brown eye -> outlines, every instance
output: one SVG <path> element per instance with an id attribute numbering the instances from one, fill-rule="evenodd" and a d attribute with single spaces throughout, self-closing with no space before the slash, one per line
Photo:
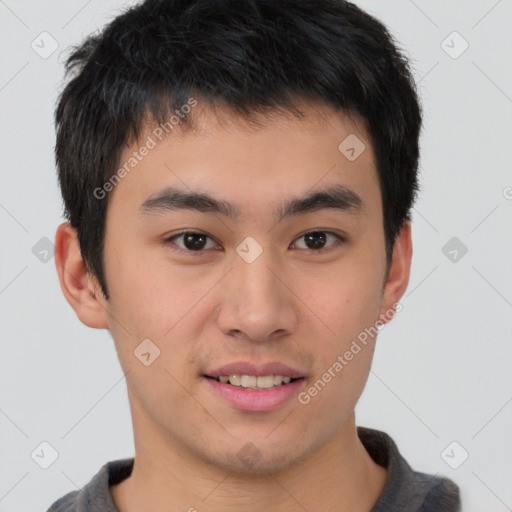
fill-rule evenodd
<path id="1" fill-rule="evenodd" d="M 334 239 L 334 243 L 332 243 L 326 248 L 329 248 L 330 246 L 337 245 L 345 240 L 341 236 L 331 232 L 325 231 L 313 231 L 302 235 L 296 240 L 303 240 L 306 247 L 298 247 L 301 248 L 310 249 L 313 251 L 320 251 L 326 249 L 325 245 L 329 238 Z"/>
<path id="2" fill-rule="evenodd" d="M 314 249 L 319 249 L 323 248 L 327 238 L 324 232 L 315 232 L 304 235 L 305 241 L 309 248 Z"/>
<path id="3" fill-rule="evenodd" d="M 207 247 L 209 236 L 203 233 L 195 232 L 183 232 L 178 234 L 174 235 L 166 240 L 166 242 L 176 244 L 179 250 L 191 252 L 203 252 L 203 249 L 207 248 L 211 248 L 215 247 L 215 243 L 212 241 L 213 246 Z M 183 245 L 176 243 L 175 240 L 178 240 L 181 239 Z"/>

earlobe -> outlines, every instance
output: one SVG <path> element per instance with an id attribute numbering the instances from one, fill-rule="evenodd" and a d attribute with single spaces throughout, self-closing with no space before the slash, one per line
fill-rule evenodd
<path id="1" fill-rule="evenodd" d="M 55 238 L 55 262 L 61 288 L 66 299 L 73 309 L 82 323 L 93 328 L 103 328 L 108 329 L 107 312 L 104 305 L 104 299 L 96 279 L 88 272 L 84 261 L 82 257 L 76 230 L 72 228 L 69 222 L 65 222 L 58 227 Z"/>
<path id="2" fill-rule="evenodd" d="M 412 256 L 412 249 L 411 226 L 410 221 L 407 221 L 401 229 L 395 241 L 392 259 L 383 292 L 380 313 L 380 319 L 379 323 L 384 324 L 390 321 L 393 316 L 396 309 L 396 305 L 404 294 L 409 282 L 410 271 Z"/>

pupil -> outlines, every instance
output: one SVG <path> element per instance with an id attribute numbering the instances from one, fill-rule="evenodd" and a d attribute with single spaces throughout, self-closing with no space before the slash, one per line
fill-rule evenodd
<path id="1" fill-rule="evenodd" d="M 317 249 L 321 249 L 326 240 L 326 238 L 325 233 L 321 232 L 312 232 L 314 233 L 307 234 L 306 237 L 306 242 L 307 244 L 309 240 L 313 243 L 311 248 Z"/>
<path id="2" fill-rule="evenodd" d="M 184 238 L 184 242 L 185 246 L 189 249 L 194 250 L 200 249 L 204 247 L 206 241 L 206 237 L 204 235 L 195 233 L 188 233 Z M 197 243 L 198 238 L 199 239 L 200 239 L 199 243 Z"/>

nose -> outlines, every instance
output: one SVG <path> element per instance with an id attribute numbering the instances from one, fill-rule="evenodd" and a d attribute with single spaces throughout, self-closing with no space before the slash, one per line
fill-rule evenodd
<path id="1" fill-rule="evenodd" d="M 222 299 L 217 318 L 218 327 L 225 334 L 242 340 L 263 342 L 272 341 L 293 333 L 298 323 L 298 310 L 294 301 L 294 295 L 286 276 L 275 260 L 272 259 L 270 250 L 264 250 L 260 256 L 252 263 L 248 263 L 241 258 L 235 261 L 234 267 L 227 275 Z"/>

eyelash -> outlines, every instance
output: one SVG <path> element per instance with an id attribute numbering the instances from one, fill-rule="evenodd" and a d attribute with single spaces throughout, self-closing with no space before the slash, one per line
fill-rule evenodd
<path id="1" fill-rule="evenodd" d="M 298 240 L 305 237 L 306 235 L 314 233 L 322 233 L 334 236 L 336 239 L 335 243 L 325 248 L 315 250 L 313 249 L 302 249 L 314 254 L 322 254 L 336 248 L 348 240 L 341 235 L 328 230 L 315 229 L 304 233 L 294 240 Z M 203 235 L 207 237 L 208 239 L 213 240 L 213 238 L 203 232 L 193 231 L 183 231 L 167 238 L 163 241 L 165 246 L 171 245 L 172 250 L 183 253 L 191 254 L 195 256 L 203 253 L 207 250 L 205 249 L 194 251 L 182 248 L 173 243 L 174 240 L 185 235 L 190 234 Z"/>

